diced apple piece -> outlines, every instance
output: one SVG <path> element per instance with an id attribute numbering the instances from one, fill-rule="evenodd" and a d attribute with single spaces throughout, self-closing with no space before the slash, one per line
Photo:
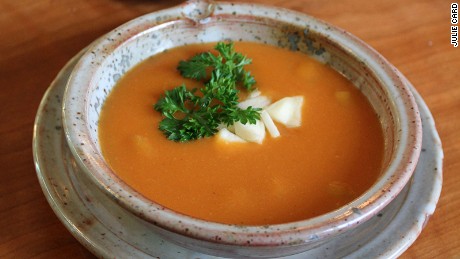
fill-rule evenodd
<path id="1" fill-rule="evenodd" d="M 334 181 L 328 184 L 328 193 L 336 197 L 348 197 L 354 195 L 351 185 L 348 184 L 344 182 Z"/>
<path id="2" fill-rule="evenodd" d="M 266 110 L 270 115 L 272 119 L 289 127 L 299 127 L 301 124 L 301 112 L 304 98 L 301 96 L 294 96 L 292 97 L 287 97 L 283 98 L 267 107 Z"/>
<path id="3" fill-rule="evenodd" d="M 268 97 L 259 95 L 261 96 L 259 96 L 256 97 L 247 99 L 243 101 L 238 104 L 238 107 L 242 109 L 246 109 L 250 106 L 252 106 L 254 108 L 263 108 L 267 106 L 271 103 L 271 101 Z"/>
<path id="4" fill-rule="evenodd" d="M 261 114 L 261 118 L 265 126 L 272 137 L 275 138 L 280 136 L 280 133 L 278 129 L 274 123 L 272 119 L 266 110 L 262 110 Z"/>
<path id="5" fill-rule="evenodd" d="M 308 82 L 306 86 L 306 87 L 318 85 L 317 84 L 324 81 L 324 75 L 325 71 L 329 68 L 326 66 L 318 66 L 312 62 L 309 62 L 308 60 L 303 62 L 298 63 L 296 67 L 293 69 L 292 74 L 293 77 L 298 77 L 304 80 L 304 81 Z M 324 61 L 326 61 L 329 55 L 325 53 L 324 53 L 320 56 L 316 56 L 319 58 Z"/>
<path id="6" fill-rule="evenodd" d="M 292 194 L 292 190 L 294 185 L 288 180 L 289 179 L 285 177 L 281 176 L 277 176 L 270 178 L 271 182 L 268 187 L 272 192 L 275 197 L 281 199 L 285 199 L 291 195 L 288 194 Z"/>
<path id="7" fill-rule="evenodd" d="M 342 104 L 349 104 L 351 100 L 351 93 L 348 91 L 336 91 L 335 94 L 336 99 Z"/>
<path id="8" fill-rule="evenodd" d="M 239 205 L 243 203 L 245 204 L 250 202 L 249 201 L 251 200 L 251 196 L 249 192 L 246 188 L 235 186 L 235 187 L 228 191 L 227 194 L 222 197 L 224 199 L 224 203 L 228 208 L 232 208 L 232 207 L 236 208 L 240 207 Z"/>
<path id="9" fill-rule="evenodd" d="M 245 124 L 240 123 L 242 122 L 238 122 L 234 123 L 235 129 L 235 134 L 240 137 L 250 142 L 255 142 L 261 144 L 263 141 L 265 137 L 265 127 L 263 122 L 257 119 L 256 124 L 251 124 L 248 122 Z"/>
<path id="10" fill-rule="evenodd" d="M 149 140 L 147 137 L 139 135 L 134 135 L 133 140 L 134 146 L 135 144 L 136 149 L 139 154 L 149 154 L 153 152 L 154 150 L 152 146 L 150 145 Z"/>
<path id="11" fill-rule="evenodd" d="M 222 141 L 226 143 L 233 143 L 237 142 L 238 143 L 242 143 L 246 142 L 245 140 L 231 132 L 226 128 L 223 128 L 219 130 L 217 134 L 218 140 Z"/>

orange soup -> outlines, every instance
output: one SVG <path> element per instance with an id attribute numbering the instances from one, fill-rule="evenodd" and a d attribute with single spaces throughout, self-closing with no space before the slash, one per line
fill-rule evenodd
<path id="1" fill-rule="evenodd" d="M 246 68 L 257 80 L 255 87 L 275 101 L 284 97 L 302 95 L 304 98 L 301 127 L 289 128 L 276 123 L 281 135 L 277 138 L 266 137 L 262 144 L 250 143 L 226 143 L 211 137 L 184 143 L 169 141 L 157 127 L 163 116 L 152 107 L 166 91 L 185 83 L 188 88 L 200 87 L 198 82 L 183 78 L 176 69 L 178 62 L 187 59 L 200 52 L 210 51 L 215 44 L 191 45 L 172 49 L 147 59 L 127 73 L 118 83 L 105 102 L 99 122 L 99 135 L 102 151 L 106 161 L 120 178 L 147 198 L 175 211 L 205 220 L 230 224 L 259 225 L 283 223 L 307 219 L 336 209 L 348 203 L 362 194 L 375 182 L 382 169 L 384 142 L 380 123 L 374 111 L 363 94 L 339 73 L 304 54 L 266 45 L 239 41 L 234 48 L 253 60 Z"/>

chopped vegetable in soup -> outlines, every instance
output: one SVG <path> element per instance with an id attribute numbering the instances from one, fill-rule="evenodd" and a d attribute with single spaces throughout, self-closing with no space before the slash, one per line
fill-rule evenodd
<path id="1" fill-rule="evenodd" d="M 157 130 L 165 116 L 151 107 L 165 97 L 165 91 L 170 91 L 175 87 L 185 85 L 187 90 L 202 88 L 205 82 L 182 77 L 177 68 L 180 61 L 187 60 L 199 53 L 210 51 L 216 44 L 197 44 L 172 49 L 147 59 L 123 76 L 104 103 L 99 123 L 99 138 L 104 158 L 118 176 L 130 186 L 146 197 L 175 211 L 205 220 L 230 224 L 259 225 L 283 223 L 307 219 L 336 209 L 350 202 L 366 191 L 377 179 L 382 169 L 384 142 L 380 123 L 374 111 L 363 94 L 341 75 L 329 67 L 301 53 L 262 44 L 238 41 L 234 46 L 236 51 L 251 59 L 253 63 L 243 66 L 256 81 L 250 92 L 242 88 L 237 106 L 242 109 L 249 107 L 258 108 L 257 123 L 224 124 L 217 127 L 214 136 L 186 142 L 176 142 L 167 139 L 162 131 Z M 248 133 L 250 138 L 264 134 L 263 139 L 246 140 Z M 254 129 L 247 129 L 238 124 L 249 125 Z"/>

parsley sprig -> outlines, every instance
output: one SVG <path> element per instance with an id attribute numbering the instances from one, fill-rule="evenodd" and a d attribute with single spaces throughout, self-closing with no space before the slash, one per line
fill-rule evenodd
<path id="1" fill-rule="evenodd" d="M 239 88 L 250 91 L 256 82 L 250 72 L 244 70 L 244 66 L 250 64 L 252 60 L 239 53 L 234 51 L 233 43 L 218 42 L 215 48 L 219 55 L 206 52 L 198 54 L 186 61 L 179 61 L 178 69 L 182 76 L 204 82 L 204 86 L 199 89 L 195 88 L 190 90 L 184 85 L 179 86 L 171 90 L 165 91 L 164 95 L 154 106 L 155 110 L 161 113 L 164 118 L 160 123 L 159 128 L 170 140 L 182 142 L 213 136 L 218 130 L 219 124 L 231 125 L 238 121 L 244 124 L 248 123 L 255 124 L 260 117 L 260 109 L 251 107 L 244 109 L 238 108 Z"/>

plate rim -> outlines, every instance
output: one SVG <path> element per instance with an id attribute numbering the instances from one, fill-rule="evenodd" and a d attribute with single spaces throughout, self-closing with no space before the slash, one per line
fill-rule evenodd
<path id="1" fill-rule="evenodd" d="M 43 192 L 52 209 L 59 219 L 76 239 L 91 252 L 100 257 L 113 257 L 115 254 L 119 256 L 127 253 L 132 256 L 143 257 L 151 257 L 147 254 L 117 237 L 116 234 L 109 230 L 114 236 L 113 239 L 94 237 L 98 233 L 83 232 L 80 227 L 76 222 L 76 218 L 62 202 L 62 198 L 47 176 L 61 172 L 49 172 L 49 168 L 45 166 L 42 160 L 42 156 L 49 156 L 49 154 L 44 154 L 39 147 L 44 137 L 41 130 L 42 122 L 47 116 L 51 116 L 44 111 L 48 105 L 52 105 L 50 98 L 53 91 L 63 90 L 65 84 L 70 76 L 70 72 L 86 49 L 86 47 L 73 57 L 61 70 L 46 91 L 40 103 L 35 120 L 33 131 L 33 157 L 38 179 Z M 437 169 L 436 175 L 431 183 L 429 197 L 422 208 L 419 207 L 417 216 L 426 218 L 424 221 L 416 220 L 417 223 L 408 230 L 409 232 L 395 240 L 387 243 L 388 249 L 381 249 L 373 256 L 388 257 L 396 257 L 403 253 L 416 239 L 426 224 L 429 217 L 433 214 L 441 192 L 442 184 L 442 166 L 443 154 L 442 145 L 434 121 L 432 114 L 420 95 L 410 82 L 401 73 L 401 76 L 410 86 L 419 107 L 421 115 L 423 115 L 422 122 L 424 129 L 422 148 L 424 148 L 425 141 L 427 137 L 431 138 L 435 145 L 431 147 L 431 158 Z M 348 256 L 371 256 L 374 250 L 364 247 L 351 252 Z M 107 242 L 120 242 L 125 248 L 131 250 L 113 249 L 106 249 L 105 247 Z M 59 135 L 61 145 L 65 140 L 62 136 L 62 131 Z M 80 199 L 81 204 L 90 214 L 91 212 Z M 99 224 L 104 227 L 104 223 L 96 221 L 92 224 Z M 308 255 L 309 251 L 306 251 L 297 255 Z M 413 187 L 415 182 L 411 180 L 409 184 Z M 56 116 L 62 116 L 61 112 L 56 112 Z M 196 255 L 202 256 L 202 254 L 189 251 Z M 415 172 L 421 174 L 422 168 Z M 53 140 L 59 142 L 55 135 Z M 80 207 L 80 215 L 84 209 Z M 385 235 L 384 231 L 377 235 Z M 62 162 L 64 166 L 65 162 L 61 160 L 56 162 Z M 408 195 L 414 188 L 410 188 Z M 407 203 L 404 200 L 402 207 Z M 78 210 L 79 206 L 72 207 Z M 206 258 L 219 258 L 210 256 Z M 73 190 L 67 186 L 69 191 Z M 393 220 L 388 224 L 394 223 Z M 189 250 L 184 248 L 179 249 Z"/>

